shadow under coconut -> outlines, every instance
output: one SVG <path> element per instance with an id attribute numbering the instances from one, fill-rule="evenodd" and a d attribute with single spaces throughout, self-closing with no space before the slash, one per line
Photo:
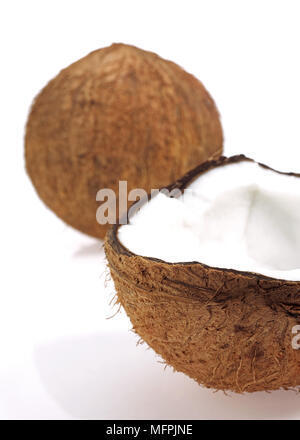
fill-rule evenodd
<path id="1" fill-rule="evenodd" d="M 181 373 L 174 374 L 170 367 L 165 370 L 152 350 L 146 350 L 145 344 L 136 348 L 137 337 L 131 333 L 114 332 L 116 333 L 102 333 L 70 338 L 38 346 L 35 351 L 35 362 L 45 388 L 60 406 L 72 416 L 81 419 L 267 419 L 298 418 L 300 414 L 300 396 L 293 392 L 280 391 L 269 393 L 259 393 L 227 396 L 222 392 L 215 393 L 210 390 L 201 388 L 193 381 Z"/>
<path id="2" fill-rule="evenodd" d="M 99 239 L 93 243 L 87 245 L 87 244 L 82 245 L 73 253 L 73 257 L 76 258 L 87 257 L 91 257 L 98 256 L 103 254 L 103 240 Z"/>

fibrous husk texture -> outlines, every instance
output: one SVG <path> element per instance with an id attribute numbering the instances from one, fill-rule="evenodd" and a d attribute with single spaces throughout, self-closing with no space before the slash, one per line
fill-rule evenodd
<path id="1" fill-rule="evenodd" d="M 198 163 L 220 155 L 222 150 L 222 131 L 218 113 L 213 100 L 200 82 L 175 64 L 147 51 L 123 44 L 115 44 L 109 47 L 95 51 L 66 68 L 43 89 L 34 101 L 28 121 L 25 141 L 27 170 L 39 195 L 54 212 L 70 225 L 92 236 L 104 237 L 108 225 L 99 225 L 96 220 L 96 210 L 100 203 L 95 201 L 98 189 L 111 188 L 118 194 L 118 180 L 128 180 L 128 191 L 134 188 L 141 188 L 149 192 L 151 188 L 159 188 L 175 180 Z"/>
<path id="2" fill-rule="evenodd" d="M 300 324 L 300 282 L 278 280 L 256 274 L 208 267 L 200 263 L 169 263 L 133 254 L 118 241 L 117 234 L 118 227 L 116 226 L 107 233 L 105 248 L 108 262 L 119 300 L 130 318 L 135 332 L 171 366 L 176 370 L 184 373 L 206 387 L 224 391 L 231 390 L 237 393 L 295 388 L 300 384 L 300 351 L 292 348 L 292 326 Z M 205 164 L 203 170 L 207 169 L 212 165 Z M 190 172 L 188 179 L 193 176 Z"/>

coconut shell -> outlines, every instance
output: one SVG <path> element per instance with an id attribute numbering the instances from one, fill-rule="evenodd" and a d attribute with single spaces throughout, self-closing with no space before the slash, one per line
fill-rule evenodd
<path id="1" fill-rule="evenodd" d="M 34 101 L 28 120 L 25 139 L 25 150 L 27 171 L 41 199 L 65 222 L 83 232 L 96 237 L 104 237 L 108 225 L 99 225 L 96 220 L 96 211 L 100 204 L 96 199 L 97 191 L 104 188 L 113 189 L 117 195 L 119 180 L 128 180 L 128 191 L 134 188 L 141 188 L 147 191 L 169 184 L 197 164 L 213 157 L 219 157 L 222 151 L 222 130 L 217 109 L 211 97 L 199 81 L 172 62 L 163 59 L 153 53 L 123 44 L 114 44 L 109 47 L 95 51 L 61 71 L 40 93 Z"/>
<path id="2" fill-rule="evenodd" d="M 115 286 L 119 303 L 123 306 L 132 323 L 134 331 L 170 365 L 177 371 L 184 373 L 206 387 L 218 390 L 231 390 L 238 393 L 294 388 L 300 385 L 300 351 L 292 348 L 292 326 L 300 324 L 300 281 L 288 281 L 275 279 L 254 273 L 211 267 L 198 262 L 182 263 L 169 263 L 156 259 L 144 257 L 134 254 L 124 247 L 118 239 L 117 233 L 119 226 L 115 225 L 107 234 L 105 248 L 110 270 Z M 185 177 L 169 187 L 183 189 L 195 178 L 213 167 L 248 159 L 242 155 L 208 162 L 188 173 Z"/>

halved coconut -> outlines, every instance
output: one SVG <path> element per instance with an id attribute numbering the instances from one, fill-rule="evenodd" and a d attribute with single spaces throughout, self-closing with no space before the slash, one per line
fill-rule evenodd
<path id="1" fill-rule="evenodd" d="M 297 349 L 297 326 L 300 322 L 300 175 L 278 172 L 241 155 L 208 162 L 199 166 L 167 189 L 180 190 L 181 194 L 177 198 L 159 194 L 143 206 L 131 219 L 129 225 L 115 226 L 108 233 L 105 246 L 111 274 L 114 281 L 119 301 L 129 315 L 135 332 L 170 365 L 207 387 L 238 392 L 295 388 L 300 384 L 300 353 Z"/>

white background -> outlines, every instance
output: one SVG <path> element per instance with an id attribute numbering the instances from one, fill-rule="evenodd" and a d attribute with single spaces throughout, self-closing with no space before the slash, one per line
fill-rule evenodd
<path id="1" fill-rule="evenodd" d="M 110 320 L 105 319 L 117 311 L 108 305 L 113 296 L 113 287 L 110 282 L 105 289 L 105 264 L 101 243 L 68 228 L 49 211 L 37 197 L 24 170 L 23 149 L 24 126 L 31 101 L 42 86 L 62 68 L 93 50 L 117 42 L 131 43 L 153 51 L 178 63 L 198 77 L 212 94 L 221 112 L 225 135 L 225 154 L 242 153 L 283 170 L 300 172 L 300 134 L 299 130 L 300 74 L 299 54 L 300 36 L 299 16 L 300 3 L 296 1 L 229 1 L 88 1 L 15 1 L 11 0 L 0 5 L 0 142 L 1 148 L 0 173 L 1 179 L 0 374 L 0 418 L 193 418 L 197 419 L 242 418 L 300 418 L 300 397 L 293 392 L 280 392 L 225 396 L 202 388 L 184 375 L 164 369 L 153 352 L 143 345 L 136 347 L 137 338 L 131 333 L 129 319 L 121 312 Z"/>

